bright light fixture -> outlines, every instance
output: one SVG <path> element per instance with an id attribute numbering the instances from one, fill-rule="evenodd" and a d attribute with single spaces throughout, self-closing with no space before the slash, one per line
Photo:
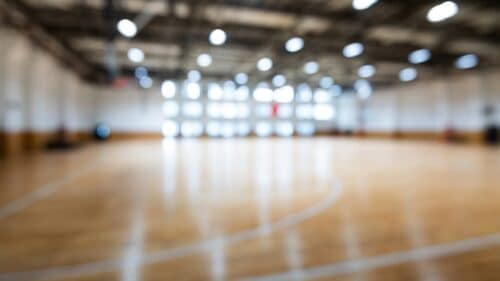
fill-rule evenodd
<path id="1" fill-rule="evenodd" d="M 169 118 L 175 117 L 179 115 L 179 105 L 177 102 L 173 101 L 168 101 L 164 102 L 162 107 L 164 116 L 167 117 L 171 117 Z"/>
<path id="2" fill-rule="evenodd" d="M 272 80 L 272 84 L 276 87 L 281 87 L 285 85 L 287 81 L 286 77 L 285 76 L 281 74 L 278 74 L 274 76 Z"/>
<path id="3" fill-rule="evenodd" d="M 144 76 L 148 76 L 148 72 L 146 68 L 141 66 L 139 67 L 137 67 L 134 72 L 136 77 L 137 78 L 139 79 Z"/>
<path id="4" fill-rule="evenodd" d="M 430 9 L 427 15 L 427 19 L 431 22 L 438 22 L 443 21 L 454 16 L 458 13 L 459 9 L 458 5 L 455 2 L 451 1 L 447 1 L 435 6 Z"/>
<path id="5" fill-rule="evenodd" d="M 235 99 L 234 98 L 234 93 L 236 90 L 236 84 L 231 80 L 226 80 L 223 85 L 224 99 L 229 100 Z"/>
<path id="6" fill-rule="evenodd" d="M 168 120 L 164 122 L 162 128 L 162 132 L 165 138 L 166 137 L 174 137 L 178 135 L 179 133 L 179 126 L 177 122 L 169 120 Z"/>
<path id="7" fill-rule="evenodd" d="M 343 91 L 341 86 L 337 85 L 334 85 L 329 88 L 329 92 L 335 97 L 342 95 L 342 91 Z"/>
<path id="8" fill-rule="evenodd" d="M 276 102 L 283 103 L 289 103 L 293 101 L 294 97 L 294 88 L 288 85 L 283 87 L 282 87 L 275 90 L 274 93 L 274 99 Z"/>
<path id="9" fill-rule="evenodd" d="M 201 122 L 195 121 L 186 121 L 181 124 L 181 133 L 183 137 L 198 137 L 202 135 L 203 133 L 203 125 Z"/>
<path id="10" fill-rule="evenodd" d="M 263 72 L 268 71 L 273 67 L 273 62 L 270 58 L 266 57 L 259 59 L 257 63 L 257 69 Z"/>
<path id="11" fill-rule="evenodd" d="M 292 117 L 293 115 L 293 110 L 294 112 L 292 105 L 287 104 L 283 104 L 278 107 L 277 116 L 280 118 L 284 119 L 288 119 Z"/>
<path id="12" fill-rule="evenodd" d="M 297 105 L 295 110 L 295 114 L 298 119 L 312 119 L 314 116 L 313 106 L 310 104 L 300 104 L 298 105 Z"/>
<path id="13" fill-rule="evenodd" d="M 408 82 L 412 81 L 416 79 L 418 75 L 418 73 L 416 69 L 411 67 L 409 67 L 400 71 L 399 76 L 400 80 L 404 82 Z"/>
<path id="14" fill-rule="evenodd" d="M 210 54 L 203 53 L 205 54 L 200 54 L 197 58 L 197 64 L 201 67 L 207 67 L 211 65 L 212 63 L 212 56 L 208 55 Z"/>
<path id="15" fill-rule="evenodd" d="M 303 69 L 305 73 L 311 75 L 317 73 L 319 70 L 319 64 L 317 62 L 313 61 L 310 61 L 305 64 Z"/>
<path id="16" fill-rule="evenodd" d="M 247 122 L 240 122 L 237 127 L 237 131 L 238 135 L 244 137 L 249 135 L 251 131 L 251 127 L 249 123 Z"/>
<path id="17" fill-rule="evenodd" d="M 288 52 L 293 53 L 300 51 L 304 46 L 304 41 L 302 38 L 298 37 L 292 37 L 294 38 L 290 38 L 285 44 L 285 48 Z"/>
<path id="18" fill-rule="evenodd" d="M 208 87 L 208 98 L 211 100 L 221 100 L 223 96 L 223 91 L 220 85 L 216 83 L 211 83 Z"/>
<path id="19" fill-rule="evenodd" d="M 187 79 L 191 82 L 199 82 L 197 81 L 201 80 L 201 73 L 199 71 L 195 70 L 190 70 L 187 75 Z"/>
<path id="20" fill-rule="evenodd" d="M 248 81 L 248 75 L 244 73 L 238 73 L 237 75 L 236 73 L 234 80 L 235 78 L 235 80 L 238 84 L 243 85 L 247 83 Z"/>
<path id="21" fill-rule="evenodd" d="M 318 104 L 314 106 L 314 119 L 320 121 L 327 121 L 333 119 L 335 116 L 335 110 L 332 105 L 326 104 Z"/>
<path id="22" fill-rule="evenodd" d="M 373 89 L 369 81 L 365 80 L 357 80 L 354 85 L 354 88 L 358 94 L 359 97 L 363 99 L 366 99 L 370 97 L 373 91 Z"/>
<path id="23" fill-rule="evenodd" d="M 271 123 L 262 121 L 263 122 L 260 122 L 256 123 L 255 128 L 255 132 L 258 137 L 267 137 L 272 135 L 273 131 L 273 129 Z"/>
<path id="24" fill-rule="evenodd" d="M 315 130 L 315 128 L 314 123 L 310 122 L 301 122 L 296 125 L 296 130 L 299 136 L 310 136 L 314 134 Z"/>
<path id="25" fill-rule="evenodd" d="M 249 91 L 250 91 L 248 87 L 246 86 L 242 86 L 238 87 L 235 93 L 235 99 L 239 101 L 245 101 L 248 99 L 249 95 Z"/>
<path id="26" fill-rule="evenodd" d="M 326 89 L 330 88 L 334 83 L 334 81 L 332 77 L 328 76 L 324 76 L 319 80 L 319 84 L 321 88 Z"/>
<path id="27" fill-rule="evenodd" d="M 227 36 L 225 32 L 221 29 L 215 29 L 210 33 L 209 38 L 210 43 L 214 45 L 222 45 L 226 42 Z"/>
<path id="28" fill-rule="evenodd" d="M 198 118 L 202 115 L 203 111 L 203 107 L 201 103 L 197 102 L 186 102 L 188 103 L 184 103 L 182 107 L 183 115 L 186 117 L 194 118 Z"/>
<path id="29" fill-rule="evenodd" d="M 237 117 L 238 113 L 236 106 L 232 103 L 224 103 L 222 106 L 222 115 L 224 119 L 233 119 Z"/>
<path id="30" fill-rule="evenodd" d="M 222 126 L 220 122 L 209 122 L 206 126 L 206 132 L 208 136 L 212 137 L 216 137 L 220 135 L 221 130 Z"/>
<path id="31" fill-rule="evenodd" d="M 161 91 L 164 98 L 171 98 L 175 97 L 176 91 L 176 86 L 174 82 L 169 80 L 167 80 L 163 82 L 161 86 Z"/>
<path id="32" fill-rule="evenodd" d="M 478 64 L 479 59 L 478 59 L 477 55 L 473 54 L 468 54 L 458 58 L 455 62 L 455 67 L 459 69 L 470 69 L 476 67 Z"/>
<path id="33" fill-rule="evenodd" d="M 408 58 L 409 62 L 413 64 L 419 64 L 424 63 L 430 60 L 431 56 L 431 52 L 427 49 L 418 49 L 420 50 L 416 50 L 411 53 L 410 54 Z"/>
<path id="34" fill-rule="evenodd" d="M 343 50 L 343 55 L 347 58 L 353 58 L 358 56 L 362 54 L 364 50 L 364 48 L 363 44 L 356 42 L 357 43 L 352 43 L 345 46 Z"/>
<path id="35" fill-rule="evenodd" d="M 313 96 L 312 91 L 308 84 L 303 83 L 298 86 L 297 91 L 298 96 L 298 100 L 302 102 L 309 102 L 312 100 Z"/>
<path id="36" fill-rule="evenodd" d="M 317 89 L 314 93 L 314 101 L 317 103 L 325 103 L 330 102 L 332 98 L 332 94 L 328 91 L 323 89 Z"/>
<path id="37" fill-rule="evenodd" d="M 234 123 L 230 122 L 224 122 L 221 132 L 222 137 L 226 138 L 230 138 L 235 136 L 236 134 L 236 128 Z"/>
<path id="38" fill-rule="evenodd" d="M 358 75 L 362 78 L 369 78 L 375 75 L 376 71 L 376 68 L 372 65 L 362 65 L 358 70 Z"/>
<path id="39" fill-rule="evenodd" d="M 187 94 L 188 98 L 193 99 L 197 99 L 200 97 L 201 93 L 201 89 L 198 83 L 194 82 L 190 82 L 187 86 Z"/>
<path id="40" fill-rule="evenodd" d="M 127 54 L 130 61 L 137 63 L 139 63 L 143 61 L 145 56 L 143 51 L 137 48 L 133 48 L 129 49 Z"/>
<path id="41" fill-rule="evenodd" d="M 374 4 L 378 2 L 378 0 L 353 0 L 352 4 L 354 9 L 359 10 L 364 10 L 369 8 L 374 5 Z"/>
<path id="42" fill-rule="evenodd" d="M 139 84 L 142 88 L 147 89 L 151 88 L 153 85 L 153 80 L 148 76 L 144 76 L 139 79 Z"/>
<path id="43" fill-rule="evenodd" d="M 293 135 L 294 131 L 294 127 L 292 123 L 290 122 L 280 122 L 276 124 L 276 134 L 281 137 L 290 137 Z"/>
<path id="44" fill-rule="evenodd" d="M 131 20 L 125 19 L 123 19 L 118 22 L 117 27 L 118 31 L 124 36 L 130 38 L 134 37 L 137 33 L 137 25 L 133 22 Z"/>
<path id="45" fill-rule="evenodd" d="M 256 101 L 261 102 L 271 102 L 273 99 L 273 92 L 266 83 L 259 83 L 253 93 L 253 96 Z"/>

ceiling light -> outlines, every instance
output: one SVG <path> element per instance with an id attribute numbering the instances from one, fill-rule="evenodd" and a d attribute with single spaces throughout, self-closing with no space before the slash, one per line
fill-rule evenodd
<path id="1" fill-rule="evenodd" d="M 218 100 L 222 99 L 223 95 L 223 91 L 219 84 L 213 83 L 211 83 L 208 87 L 208 98 L 211 100 Z"/>
<path id="2" fill-rule="evenodd" d="M 289 137 L 293 136 L 294 131 L 294 127 L 292 122 L 280 122 L 276 124 L 276 134 L 281 137 Z"/>
<path id="3" fill-rule="evenodd" d="M 334 118 L 336 113 L 334 108 L 332 105 L 326 104 L 318 104 L 314 106 L 313 115 L 314 113 L 314 119 L 318 121 L 326 121 L 330 120 Z"/>
<path id="4" fill-rule="evenodd" d="M 153 84 L 153 80 L 148 76 L 144 76 L 139 79 L 139 84 L 142 88 L 147 89 L 151 88 Z"/>
<path id="5" fill-rule="evenodd" d="M 285 76 L 281 74 L 278 74 L 274 76 L 272 80 L 272 84 L 276 87 L 281 87 L 285 85 L 287 81 L 286 77 Z"/>
<path id="6" fill-rule="evenodd" d="M 329 90 L 335 98 L 336 97 L 342 95 L 342 87 L 338 85 L 333 85 Z"/>
<path id="7" fill-rule="evenodd" d="M 331 101 L 332 96 L 330 92 L 326 90 L 322 89 L 317 89 L 314 93 L 314 101 L 317 103 L 326 103 Z"/>
<path id="8" fill-rule="evenodd" d="M 137 33 L 137 25 L 133 22 L 127 19 L 123 19 L 118 22 L 117 27 L 118 31 L 124 36 L 129 38 L 134 37 Z"/>
<path id="9" fill-rule="evenodd" d="M 360 43 L 352 43 L 344 47 L 343 51 L 343 55 L 347 58 L 353 58 L 358 56 L 362 54 L 364 50 L 364 46 Z"/>
<path id="10" fill-rule="evenodd" d="M 179 126 L 177 122 L 168 120 L 164 122 L 162 128 L 162 132 L 165 138 L 166 137 L 174 137 L 178 135 L 179 131 Z"/>
<path id="11" fill-rule="evenodd" d="M 271 102 L 273 99 L 273 92 L 266 83 L 262 82 L 263 83 L 259 83 L 253 93 L 253 96 L 256 101 L 261 102 Z"/>
<path id="12" fill-rule="evenodd" d="M 229 80 L 228 80 L 224 82 L 223 86 L 224 98 L 228 100 L 230 100 L 234 98 L 234 93 L 236 90 L 236 85 L 233 81 Z"/>
<path id="13" fill-rule="evenodd" d="M 438 22 L 443 21 L 454 16 L 458 13 L 459 9 L 458 5 L 455 2 L 451 1 L 447 1 L 435 6 L 430 9 L 427 15 L 427 19 L 431 22 Z"/>
<path id="14" fill-rule="evenodd" d="M 427 49 L 421 49 L 411 52 L 408 58 L 409 62 L 413 64 L 419 64 L 424 63 L 430 60 L 431 56 L 431 52 Z"/>
<path id="15" fill-rule="evenodd" d="M 299 101 L 304 102 L 309 102 L 311 101 L 313 96 L 312 91 L 308 84 L 303 83 L 299 85 L 298 85 L 297 89 L 298 99 Z"/>
<path id="16" fill-rule="evenodd" d="M 250 89 L 246 86 L 240 86 L 236 91 L 235 96 L 236 100 L 240 101 L 244 101 L 248 99 Z"/>
<path id="17" fill-rule="evenodd" d="M 167 80 L 163 82 L 161 86 L 161 91 L 164 98 L 172 98 L 175 96 L 176 92 L 176 86 L 174 82 L 169 80 Z"/>
<path id="18" fill-rule="evenodd" d="M 365 80 L 357 80 L 354 85 L 354 88 L 358 94 L 360 98 L 365 99 L 366 99 L 372 95 L 373 89 L 369 81 Z"/>
<path id="19" fill-rule="evenodd" d="M 455 62 L 455 67 L 459 69 L 470 69 L 476 67 L 478 64 L 478 59 L 477 55 L 473 54 L 468 54 L 458 58 Z"/>
<path id="20" fill-rule="evenodd" d="M 207 67 L 211 65 L 212 63 L 212 57 L 208 54 L 204 53 L 206 54 L 200 54 L 197 58 L 197 64 L 201 67 Z"/>
<path id="21" fill-rule="evenodd" d="M 200 97 L 201 93 L 201 89 L 198 83 L 194 82 L 190 82 L 187 86 L 187 96 L 191 99 L 197 99 Z"/>
<path id="22" fill-rule="evenodd" d="M 400 71 L 399 77 L 401 81 L 405 82 L 409 82 L 414 80 L 417 78 L 418 74 L 417 70 L 415 68 L 409 67 L 410 68 L 406 68 Z"/>
<path id="23" fill-rule="evenodd" d="M 225 32 L 221 29 L 215 29 L 210 33 L 209 38 L 210 43 L 214 45 L 222 45 L 226 42 L 227 36 Z"/>
<path id="24" fill-rule="evenodd" d="M 379 1 L 377 0 L 353 0 L 352 4 L 354 9 L 359 10 L 364 10 L 369 8 L 373 5 Z"/>
<path id="25" fill-rule="evenodd" d="M 302 38 L 298 37 L 293 37 L 287 41 L 285 45 L 285 49 L 289 52 L 294 53 L 300 51 L 304 46 L 304 41 Z"/>
<path id="26" fill-rule="evenodd" d="M 235 80 L 238 84 L 243 85 L 247 83 L 248 81 L 248 75 L 244 73 L 238 73 L 237 75 L 236 73 L 234 80 L 235 78 Z"/>
<path id="27" fill-rule="evenodd" d="M 187 79 L 191 82 L 199 82 L 197 81 L 201 80 L 201 73 L 199 71 L 195 70 L 190 70 L 187 75 Z"/>
<path id="28" fill-rule="evenodd" d="M 321 88 L 326 89 L 330 88 L 334 83 L 334 81 L 332 77 L 328 76 L 324 76 L 319 80 L 319 84 Z"/>
<path id="29" fill-rule="evenodd" d="M 272 135 L 273 133 L 273 128 L 270 122 L 262 121 L 255 124 L 255 134 L 259 137 L 268 137 Z"/>
<path id="30" fill-rule="evenodd" d="M 268 71 L 273 67 L 273 62 L 270 58 L 266 57 L 262 58 L 257 62 L 257 69 L 263 72 Z"/>
<path id="31" fill-rule="evenodd" d="M 132 48 L 128 50 L 128 57 L 130 61 L 137 63 L 139 63 L 143 61 L 145 56 L 143 51 L 137 48 Z"/>
<path id="32" fill-rule="evenodd" d="M 282 87 L 275 90 L 274 93 L 274 98 L 276 102 L 283 103 L 289 103 L 293 101 L 294 97 L 294 88 L 288 85 L 283 87 Z"/>
<path id="33" fill-rule="evenodd" d="M 307 74 L 314 74 L 318 72 L 319 70 L 319 65 L 318 63 L 314 61 L 309 61 L 311 62 L 307 62 L 304 66 L 304 72 Z"/>
<path id="34" fill-rule="evenodd" d="M 144 67 L 137 67 L 134 72 L 135 76 L 139 79 L 144 76 L 148 76 L 148 72 L 146 68 Z"/>
<path id="35" fill-rule="evenodd" d="M 375 75 L 376 71 L 376 68 L 372 65 L 362 65 L 358 70 L 358 75 L 362 78 L 369 78 Z"/>

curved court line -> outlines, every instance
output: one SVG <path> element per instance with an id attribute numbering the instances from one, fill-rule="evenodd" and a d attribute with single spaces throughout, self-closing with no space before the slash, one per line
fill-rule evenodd
<path id="1" fill-rule="evenodd" d="M 78 178 L 94 169 L 94 167 L 87 167 L 87 168 L 79 170 L 68 175 L 62 178 L 44 185 L 29 193 L 20 197 L 9 203 L 4 206 L 0 207 L 0 220 L 7 218 L 27 208 L 37 202 L 44 199 L 49 196 L 56 192 L 58 189 L 77 178 Z"/>
<path id="2" fill-rule="evenodd" d="M 291 271 L 262 276 L 242 278 L 238 281 L 284 281 L 293 280 L 297 274 L 303 278 L 300 280 L 312 280 L 320 278 L 330 278 L 353 273 L 398 265 L 406 263 L 446 257 L 456 255 L 500 245 L 500 233 L 484 236 L 482 236 L 454 242 L 423 247 L 409 250 L 371 257 L 348 260 L 326 265 Z"/>
<path id="3" fill-rule="evenodd" d="M 342 192 L 342 186 L 339 180 L 335 180 L 328 196 L 318 203 L 299 212 L 286 217 L 277 221 L 262 225 L 260 227 L 195 243 L 188 245 L 146 253 L 140 262 L 142 266 L 150 264 L 172 260 L 190 255 L 205 250 L 210 250 L 210 246 L 217 242 L 221 242 L 227 245 L 233 244 L 245 241 L 269 234 L 298 224 L 320 214 L 332 206 L 340 196 Z M 96 274 L 109 271 L 120 268 L 123 263 L 123 259 L 118 259 L 114 260 L 108 260 L 69 266 L 65 266 L 29 271 L 0 274 L 0 280 L 10 281 L 39 280 L 55 279 L 87 275 Z"/>

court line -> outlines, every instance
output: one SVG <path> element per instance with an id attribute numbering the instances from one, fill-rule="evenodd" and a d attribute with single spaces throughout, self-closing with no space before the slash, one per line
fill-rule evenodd
<path id="1" fill-rule="evenodd" d="M 35 190 L 18 198 L 11 202 L 1 207 L 0 208 L 0 220 L 7 218 L 27 208 L 37 202 L 46 198 L 54 193 L 63 186 L 89 172 L 96 167 L 92 166 L 76 171 L 56 180 L 43 185 Z"/>
<path id="2" fill-rule="evenodd" d="M 482 236 L 454 242 L 423 247 L 409 250 L 371 257 L 356 259 L 339 262 L 326 265 L 268 275 L 253 277 L 242 278 L 238 281 L 270 281 L 293 280 L 297 273 L 300 273 L 304 280 L 310 280 L 320 278 L 329 278 L 370 270 L 412 262 L 441 258 L 483 249 L 494 246 L 500 246 L 500 233 Z"/>
<path id="3" fill-rule="evenodd" d="M 238 243 L 263 236 L 298 224 L 320 214 L 332 206 L 338 199 L 342 193 L 342 186 L 339 180 L 335 180 L 328 196 L 318 203 L 299 212 L 286 217 L 275 222 L 268 223 L 254 229 L 247 230 L 233 234 L 222 236 L 191 244 L 147 253 L 146 252 L 140 262 L 141 266 L 178 259 L 202 251 L 209 251 L 214 242 L 221 242 L 227 245 Z M 88 275 L 111 271 L 115 269 L 119 269 L 123 263 L 123 259 L 118 259 L 114 260 L 107 260 L 69 266 L 64 266 L 35 270 L 0 274 L 0 281 L 10 281 L 39 280 L 56 279 Z"/>

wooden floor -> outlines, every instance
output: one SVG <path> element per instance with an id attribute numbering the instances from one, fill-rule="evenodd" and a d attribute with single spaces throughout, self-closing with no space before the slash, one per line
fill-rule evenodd
<path id="1" fill-rule="evenodd" d="M 395 142 L 388 140 L 310 139 L 185 140 L 119 142 L 89 146 L 69 152 L 51 153 L 0 161 L 0 280 L 218 280 L 347 280 L 351 281 L 378 280 L 500 280 L 500 150 L 475 146 L 450 145 L 428 142 Z"/>

